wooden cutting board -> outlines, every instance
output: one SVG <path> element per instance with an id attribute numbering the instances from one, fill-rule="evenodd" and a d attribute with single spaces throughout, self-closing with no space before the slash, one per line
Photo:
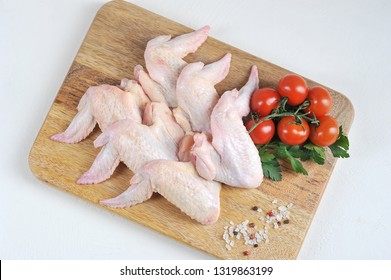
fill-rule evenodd
<path id="1" fill-rule="evenodd" d="M 133 67 L 138 64 L 144 65 L 143 54 L 147 41 L 159 35 L 166 34 L 178 35 L 192 31 L 191 29 L 131 4 L 121 1 L 113 1 L 103 6 L 97 14 L 32 147 L 29 159 L 31 170 L 42 181 L 98 205 L 98 200 L 116 196 L 128 188 L 132 174 L 123 164 L 118 167 L 112 178 L 100 184 L 80 186 L 75 183 L 82 173 L 88 169 L 100 150 L 94 148 L 92 142 L 100 132 L 98 128 L 85 140 L 77 144 L 63 144 L 49 140 L 51 135 L 65 130 L 76 113 L 77 104 L 88 87 L 104 83 L 118 85 L 121 78 L 133 78 Z M 304 163 L 309 175 L 297 175 L 287 167 L 283 167 L 283 182 L 274 182 L 267 179 L 256 189 L 240 189 L 224 186 L 221 195 L 221 214 L 217 224 L 206 226 L 195 222 L 159 195 L 154 195 L 150 200 L 134 207 L 123 209 L 107 209 L 210 254 L 223 259 L 296 259 L 335 164 L 336 160 L 329 155 L 324 166 L 320 166 L 312 163 Z M 289 71 L 209 37 L 205 44 L 195 53 L 186 57 L 187 62 L 201 61 L 209 63 L 220 58 L 227 52 L 233 53 L 231 68 L 228 77 L 216 87 L 219 93 L 243 85 L 248 77 L 250 67 L 255 64 L 259 67 L 260 86 L 276 87 L 278 80 Z M 224 228 L 231 221 L 237 224 L 247 219 L 256 224 L 258 228 L 263 228 L 264 223 L 258 219 L 267 211 L 292 202 L 290 222 L 277 229 L 269 229 L 269 243 L 261 243 L 257 249 L 243 244 L 243 239 L 236 241 L 232 250 L 228 251 L 222 238 Z M 330 89 L 334 104 L 331 114 L 336 117 L 347 133 L 353 121 L 354 110 L 350 101 L 343 95 Z M 263 214 L 250 209 L 255 205 L 264 210 Z M 245 250 L 249 250 L 251 255 L 245 256 L 241 253 Z M 318 84 L 307 79 L 309 87 Z M 270 203 L 276 198 L 280 202 L 276 204 Z"/>

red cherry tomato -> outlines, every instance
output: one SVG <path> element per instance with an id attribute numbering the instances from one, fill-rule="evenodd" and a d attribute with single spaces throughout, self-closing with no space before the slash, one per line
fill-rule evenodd
<path id="1" fill-rule="evenodd" d="M 255 128 L 250 134 L 251 139 L 253 140 L 254 144 L 258 144 L 262 145 L 267 143 L 273 138 L 275 131 L 275 126 L 273 121 L 271 120 L 266 120 L 261 123 L 255 127 Z M 247 130 L 250 130 L 253 125 L 256 122 L 253 120 L 251 120 L 247 122 L 245 126 L 246 126 Z"/>
<path id="2" fill-rule="evenodd" d="M 328 114 L 331 108 L 332 104 L 332 99 L 330 94 L 327 90 L 322 87 L 317 86 L 310 89 L 309 88 L 308 94 L 308 98 L 310 102 L 310 106 L 305 109 L 305 112 L 310 112 L 312 117 L 312 112 L 317 118 L 325 115 Z"/>
<path id="3" fill-rule="evenodd" d="M 333 117 L 329 116 L 325 115 L 327 116 L 322 116 L 318 118 L 318 119 L 320 123 L 318 127 L 314 126 L 316 125 L 311 125 L 309 138 L 312 143 L 319 146 L 329 146 L 335 143 L 338 137 L 339 133 L 339 128 L 338 123 Z"/>
<path id="4" fill-rule="evenodd" d="M 299 145 L 303 143 L 307 140 L 310 133 L 310 129 L 308 124 L 303 118 L 301 124 L 297 124 L 295 117 L 291 116 L 287 116 L 282 118 L 278 124 L 277 128 L 277 132 L 280 139 L 283 143 L 290 145 Z"/>
<path id="5" fill-rule="evenodd" d="M 280 100 L 280 96 L 274 89 L 268 88 L 263 88 L 255 91 L 252 96 L 251 99 L 250 106 L 251 104 L 251 109 L 253 112 L 257 112 L 260 116 L 266 116 L 270 114 L 273 109 L 277 108 L 278 104 Z"/>
<path id="6" fill-rule="evenodd" d="M 296 106 L 304 102 L 308 95 L 308 90 L 307 85 L 304 79 L 300 76 L 293 74 L 288 74 L 281 79 L 278 84 L 278 91 L 279 93 L 283 98 L 285 95 L 288 99 L 287 104 L 288 104 L 292 106 Z"/>

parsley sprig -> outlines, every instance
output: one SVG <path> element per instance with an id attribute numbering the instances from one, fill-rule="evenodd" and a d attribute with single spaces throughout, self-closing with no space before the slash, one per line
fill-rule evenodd
<path id="1" fill-rule="evenodd" d="M 309 142 L 301 146 L 298 145 L 292 146 L 285 144 L 278 140 L 276 140 L 264 145 L 259 145 L 258 149 L 262 164 L 263 172 L 264 176 L 275 181 L 280 181 L 282 178 L 282 172 L 279 160 L 287 160 L 295 172 L 308 175 L 308 173 L 301 162 L 312 160 L 320 165 L 324 165 L 326 156 L 325 147 L 317 146 Z M 349 142 L 347 137 L 343 133 L 342 126 L 339 127 L 339 136 L 336 142 L 332 145 L 328 147 L 331 151 L 334 157 L 341 158 L 345 158 L 349 157 L 348 148 L 349 150 Z"/>

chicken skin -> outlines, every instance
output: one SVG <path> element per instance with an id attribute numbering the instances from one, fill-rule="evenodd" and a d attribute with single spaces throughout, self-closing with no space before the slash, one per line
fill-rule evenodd
<path id="1" fill-rule="evenodd" d="M 82 97 L 77 107 L 78 112 L 66 130 L 61 133 L 53 135 L 50 139 L 64 143 L 76 143 L 86 138 L 92 131 L 97 123 L 103 132 L 108 126 L 116 121 L 124 119 L 130 119 L 136 122 L 141 123 L 143 111 L 149 100 L 142 88 L 136 81 L 132 80 L 122 79 L 120 87 L 108 85 L 102 85 L 90 87 Z"/>
<path id="2" fill-rule="evenodd" d="M 148 200 L 155 191 L 160 194 L 176 206 L 183 212 L 192 218 L 203 224 L 212 224 L 217 221 L 220 213 L 220 196 L 221 184 L 217 182 L 205 180 L 198 175 L 192 163 L 188 162 L 181 162 L 165 160 L 155 160 L 146 164 L 140 168 L 130 181 L 131 186 L 126 191 L 114 198 L 99 201 L 103 205 L 116 208 L 130 207 Z"/>
<path id="3" fill-rule="evenodd" d="M 182 128 L 176 123 L 169 108 L 164 104 L 152 102 L 145 109 L 143 124 L 127 119 L 118 121 L 108 127 L 94 142 L 95 147 L 99 147 L 103 146 L 97 157 L 88 171 L 81 176 L 77 183 L 82 184 L 93 184 L 101 182 L 109 178 L 121 160 L 131 171 L 135 172 L 146 163 L 152 160 L 159 159 L 177 160 L 178 144 L 184 135 Z"/>
<path id="4" fill-rule="evenodd" d="M 193 32 L 181 35 L 171 39 L 171 35 L 164 35 L 156 37 L 148 42 L 144 55 L 146 66 L 148 73 L 145 72 L 141 66 L 136 66 L 135 71 L 135 75 L 152 101 L 160 102 L 163 100 L 162 96 L 166 100 L 169 107 L 177 107 L 176 92 L 176 85 L 179 74 L 187 64 L 183 59 L 186 56 L 190 53 L 193 53 L 206 41 L 210 27 L 206 26 Z"/>
<path id="5" fill-rule="evenodd" d="M 251 188 L 256 188 L 262 183 L 263 175 L 261 161 L 258 152 L 247 131 L 241 118 L 250 112 L 249 104 L 251 95 L 258 87 L 258 76 L 257 67 L 253 66 L 249 79 L 246 85 L 239 91 L 235 89 L 224 93 L 221 97 L 213 110 L 211 117 L 211 123 L 212 141 L 208 135 L 204 133 L 194 135 L 194 144 L 191 150 L 192 159 L 200 176 L 208 180 L 215 180 L 234 187 Z"/>
<path id="6" fill-rule="evenodd" d="M 178 103 L 178 107 L 176 110 L 182 109 L 184 114 L 188 119 L 192 129 L 195 132 L 210 131 L 210 115 L 219 98 L 219 96 L 215 88 L 216 84 L 221 82 L 227 75 L 229 71 L 231 58 L 231 54 L 227 53 L 224 57 L 215 62 L 205 65 L 201 62 L 191 63 L 184 67 L 178 78 L 176 90 L 176 94 Z"/>

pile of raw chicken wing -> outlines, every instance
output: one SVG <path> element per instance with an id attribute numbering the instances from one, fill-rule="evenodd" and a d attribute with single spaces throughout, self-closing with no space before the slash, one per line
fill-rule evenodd
<path id="1" fill-rule="evenodd" d="M 258 72 L 256 65 L 252 67 L 246 84 L 240 90 L 234 89 L 224 92 L 220 98 L 214 86 L 228 75 L 232 55 L 228 53 L 219 60 L 206 65 L 202 62 L 186 63 L 183 59 L 187 54 L 195 52 L 208 38 L 209 25 L 198 30 L 172 38 L 168 35 L 159 36 L 149 41 L 144 54 L 146 70 L 139 64 L 134 69 L 134 80 L 122 79 L 120 86 L 104 85 L 90 87 L 82 97 L 77 108 L 78 112 L 67 129 L 63 132 L 52 136 L 52 140 L 67 143 L 76 143 L 86 138 L 98 123 L 102 133 L 94 142 L 94 146 L 101 149 L 91 167 L 78 179 L 77 184 L 95 184 L 109 179 L 121 161 L 134 173 L 128 189 L 117 197 L 100 201 L 104 205 L 117 208 L 129 207 L 147 200 L 156 192 L 160 194 L 192 218 L 203 224 L 211 224 L 217 221 L 220 213 L 220 192 L 222 183 L 231 187 L 256 188 L 261 184 L 263 177 L 261 162 L 256 148 L 243 124 L 242 118 L 250 113 L 249 102 L 251 95 L 258 87 Z"/>

